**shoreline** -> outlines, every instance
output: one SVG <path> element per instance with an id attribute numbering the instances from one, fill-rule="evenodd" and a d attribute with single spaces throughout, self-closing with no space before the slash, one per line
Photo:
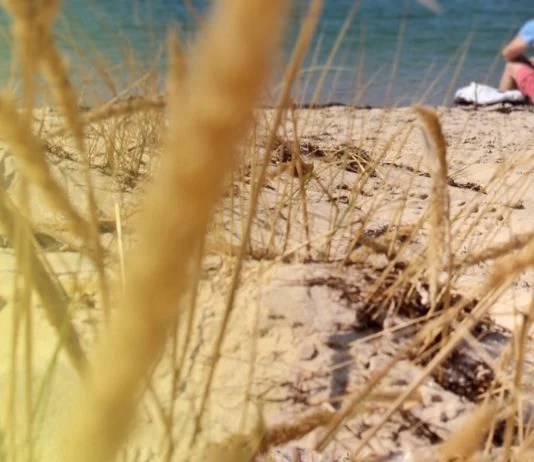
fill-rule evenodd
<path id="1" fill-rule="evenodd" d="M 322 103 L 294 103 L 287 108 L 296 109 L 318 109 L 316 110 L 332 108 L 347 108 L 359 110 L 366 110 L 379 109 L 386 110 L 405 109 L 413 107 L 415 105 L 421 105 L 436 108 L 445 108 L 449 109 L 453 108 L 466 109 L 488 109 L 502 107 L 511 107 L 519 109 L 533 107 L 534 104 L 527 102 L 502 102 L 485 105 L 469 103 L 457 103 L 455 102 L 449 105 L 437 104 L 439 105 L 428 104 L 424 102 L 415 102 L 410 105 L 394 106 L 357 105 L 349 103 L 345 103 L 337 101 Z M 276 106 L 270 105 L 262 105 L 258 108 L 271 110 L 276 108 Z"/>

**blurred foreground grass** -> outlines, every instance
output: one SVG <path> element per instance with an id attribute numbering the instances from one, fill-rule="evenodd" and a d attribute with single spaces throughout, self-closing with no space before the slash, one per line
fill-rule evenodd
<path id="1" fill-rule="evenodd" d="M 50 30 L 60 7 L 59 1 L 3 0 L 3 6 L 10 15 L 17 74 L 23 97 L 17 102 L 7 90 L 0 98 L 0 137 L 4 144 L 1 164 L 0 217 L 3 238 L 0 330 L 2 339 L 0 389 L 3 394 L 1 452 L 5 460 L 105 461 L 119 455 L 127 460 L 249 460 L 271 448 L 325 427 L 313 446 L 320 451 L 328 447 L 344 422 L 360 412 L 363 403 L 384 407 L 379 419 L 351 450 L 355 458 L 460 343 L 470 341 L 474 330 L 517 276 L 532 265 L 534 248 L 529 231 L 495 245 L 491 229 L 473 246 L 467 246 L 492 203 L 506 191 L 517 201 L 530 184 L 527 176 L 509 182 L 523 160 L 503 164 L 481 185 L 451 181 L 447 155 L 452 151 L 435 110 L 417 106 L 400 126 L 389 117 L 403 113 L 385 110 L 371 122 L 371 116 L 348 116 L 334 143 L 315 144 L 309 139 L 332 128 L 321 111 L 296 109 L 291 92 L 319 16 L 322 1 L 312 1 L 291 59 L 285 68 L 279 99 L 271 110 L 257 110 L 278 55 L 286 8 L 284 1 L 236 0 L 216 3 L 192 50 L 184 50 L 175 34 L 169 34 L 167 86 L 163 95 L 158 90 L 158 76 L 148 72 L 115 98 L 94 107 L 83 109 Z M 270 337 L 263 332 L 261 303 L 249 284 L 261 289 L 265 272 L 276 265 L 324 263 L 349 272 L 378 256 L 384 260 L 369 291 L 359 296 L 370 308 L 368 323 L 384 320 L 384 337 L 390 334 L 384 319 L 401 311 L 415 293 L 422 293 L 424 310 L 414 322 L 419 326 L 411 341 L 346 397 L 340 409 L 316 406 L 309 413 L 275 426 L 265 421 L 262 399 L 254 388 L 262 361 L 274 351 L 272 343 L 289 341 L 291 329 Z M 513 341 L 498 359 L 487 360 L 495 374 L 491 385 L 463 426 L 433 451 L 440 460 L 485 460 L 479 450 L 488 449 L 497 422 L 503 422 L 501 459 L 528 460 L 532 434 L 523 414 L 523 376 L 533 305 L 517 317 Z M 421 365 L 421 374 L 391 397 L 380 400 L 374 388 L 406 357 Z M 453 287 L 473 265 L 496 260 L 482 283 L 456 298 Z M 427 151 L 411 165 L 404 165 L 404 152 L 416 125 L 421 125 Z M 450 205 L 451 187 L 468 190 L 481 210 L 471 214 L 467 203 L 455 214 Z M 386 167 L 408 172 L 400 197 L 391 202 Z M 424 211 L 408 221 L 410 194 L 425 186 Z M 269 377 L 275 388 L 284 382 L 285 365 L 275 362 Z M 372 134 L 385 135 L 370 150 L 363 140 Z M 114 74 L 104 67 L 101 72 L 112 85 Z M 383 190 L 367 191 L 376 181 L 383 181 Z"/>

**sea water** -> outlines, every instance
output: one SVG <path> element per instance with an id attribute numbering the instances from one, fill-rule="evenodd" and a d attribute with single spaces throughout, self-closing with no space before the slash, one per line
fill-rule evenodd
<path id="1" fill-rule="evenodd" d="M 504 43 L 513 37 L 522 23 L 534 17 L 534 4 L 532 0 L 441 0 L 442 14 L 435 14 L 415 0 L 326 0 L 324 10 L 294 93 L 294 100 L 303 103 L 315 102 L 320 103 L 338 102 L 348 104 L 377 106 L 406 105 L 416 101 L 434 104 L 450 104 L 456 88 L 474 81 L 497 85 L 503 63 L 499 53 Z M 111 96 L 127 88 L 151 69 L 157 69 L 162 76 L 165 70 L 165 41 L 169 27 L 175 27 L 186 47 L 193 40 L 198 21 L 183 0 L 63 0 L 63 10 L 55 28 L 55 37 L 67 61 L 89 104 L 92 98 Z M 309 5 L 309 0 L 294 0 L 289 24 L 284 42 L 285 55 L 289 56 L 303 18 Z M 11 53 L 8 33 L 0 35 L 0 58 L 4 64 L 0 70 L 0 77 L 4 86 L 9 83 Z M 211 2 L 207 0 L 188 0 L 202 17 L 208 13 Z M 10 20 L 1 12 L 0 24 L 6 31 Z"/>

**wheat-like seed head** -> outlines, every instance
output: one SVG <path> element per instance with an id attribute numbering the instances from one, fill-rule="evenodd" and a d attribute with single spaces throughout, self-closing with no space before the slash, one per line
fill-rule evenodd
<path id="1" fill-rule="evenodd" d="M 319 408 L 302 415 L 292 418 L 290 422 L 284 422 L 273 426 L 267 429 L 258 449 L 258 453 L 262 454 L 267 452 L 269 448 L 279 446 L 291 441 L 301 438 L 317 428 L 325 425 L 331 421 L 334 415 L 334 411 L 324 408 Z"/>
<path id="2" fill-rule="evenodd" d="M 41 53 L 42 59 L 41 63 L 44 75 L 50 84 L 55 99 L 63 113 L 65 123 L 73 135 L 78 150 L 80 155 L 85 155 L 84 126 L 81 116 L 78 104 L 78 99 L 68 74 L 63 60 L 53 43 L 50 35 L 46 34 L 42 38 Z"/>
<path id="3" fill-rule="evenodd" d="M 415 106 L 414 109 L 420 121 L 426 145 L 426 157 L 432 180 L 429 211 L 430 227 L 428 249 L 429 284 L 431 310 L 435 309 L 437 302 L 437 297 L 441 287 L 440 276 L 445 269 L 447 279 L 450 280 L 451 260 L 450 200 L 448 189 L 448 170 L 446 156 L 446 143 L 437 114 L 433 109 L 421 106 Z"/>
<path id="4" fill-rule="evenodd" d="M 494 269 L 489 276 L 485 287 L 483 291 L 481 291 L 481 295 L 485 295 L 485 290 L 490 289 L 490 290 L 501 287 L 507 281 L 511 280 L 523 271 L 534 265 L 534 242 L 530 239 L 517 254 L 506 255 L 497 260 Z"/>
<path id="5" fill-rule="evenodd" d="M 441 460 L 448 461 L 456 460 L 460 461 L 464 460 L 467 461 L 474 456 L 476 452 L 482 449 L 484 440 L 492 424 L 494 418 L 498 411 L 498 405 L 492 402 L 483 404 L 470 414 L 467 417 L 460 427 L 441 445 L 439 449 Z"/>
<path id="6" fill-rule="evenodd" d="M 247 127 L 253 106 L 266 79 L 279 38 L 286 2 L 282 0 L 234 0 L 217 2 L 212 20 L 207 25 L 200 39 L 185 82 L 183 97 L 169 100 L 169 130 L 161 168 L 147 195 L 139 223 L 139 245 L 128 266 L 127 287 L 113 327 L 95 354 L 94 372 L 76 403 L 74 416 L 61 442 L 61 461 L 91 462 L 111 460 L 126 434 L 144 376 L 159 357 L 165 343 L 166 335 L 176 316 L 180 298 L 187 290 L 188 273 L 197 240 L 205 233 L 214 204 L 221 194 L 225 179 L 234 164 L 236 143 Z"/>
<path id="7" fill-rule="evenodd" d="M 500 244 L 486 248 L 481 251 L 467 255 L 463 260 L 456 265 L 458 267 L 475 265 L 490 260 L 494 260 L 508 255 L 515 251 L 520 250 L 534 239 L 534 232 L 531 231 L 513 236 L 510 240 Z"/>

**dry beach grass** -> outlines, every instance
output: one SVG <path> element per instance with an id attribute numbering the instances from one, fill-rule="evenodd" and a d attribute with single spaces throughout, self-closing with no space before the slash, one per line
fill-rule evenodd
<path id="1" fill-rule="evenodd" d="M 0 299 L 1 362 L 0 460 L 104 461 L 109 460 L 314 460 L 321 451 L 328 460 L 531 460 L 533 450 L 530 328 L 533 318 L 531 269 L 533 263 L 530 125 L 534 118 L 528 108 L 509 112 L 424 107 L 372 110 L 348 108 L 298 109 L 291 91 L 321 11 L 322 0 L 312 0 L 293 54 L 285 70 L 280 95 L 273 109 L 255 109 L 272 75 L 287 9 L 286 1 L 236 0 L 215 3 L 192 50 L 184 50 L 175 34 L 169 34 L 169 69 L 163 97 L 149 87 L 142 98 L 128 98 L 128 92 L 87 112 L 79 109 L 77 93 L 55 44 L 51 29 L 60 1 L 3 0 L 3 6 L 10 15 L 18 72 L 24 93 L 19 105 L 9 92 L 0 97 L 0 136 L 4 145 L 1 164 L 0 221 L 2 233 Z M 49 109 L 36 108 L 40 72 L 50 87 Z"/>

